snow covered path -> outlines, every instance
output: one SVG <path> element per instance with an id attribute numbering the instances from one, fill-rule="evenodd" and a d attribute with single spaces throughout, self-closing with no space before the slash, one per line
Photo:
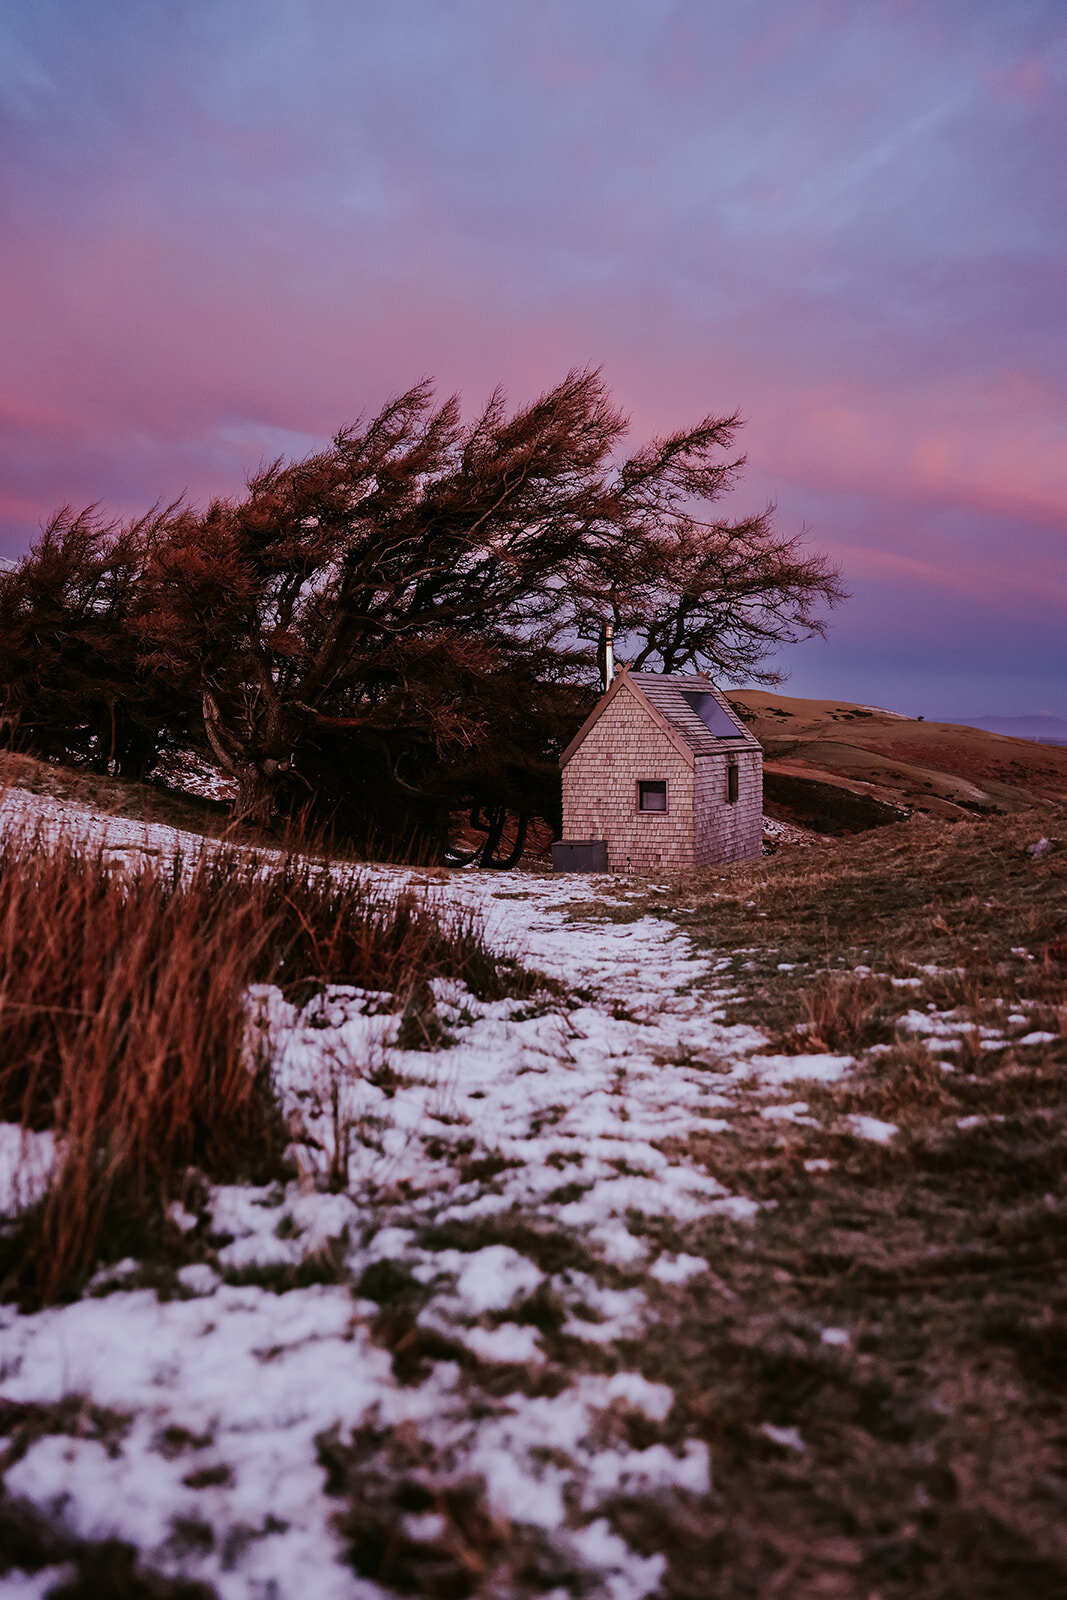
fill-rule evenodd
<path id="1" fill-rule="evenodd" d="M 654 1239 L 710 1215 L 750 1220 L 755 1203 L 730 1193 L 689 1152 L 693 1130 L 729 1138 L 729 1114 L 798 1077 L 839 1077 L 850 1058 L 754 1056 L 765 1036 L 724 1022 L 727 961 L 701 957 L 667 918 L 611 919 L 626 907 L 618 885 L 587 878 L 459 872 L 443 877 L 382 868 L 373 872 L 482 919 L 492 942 L 567 988 L 486 1004 L 452 982 L 434 986 L 445 1043 L 436 1049 L 399 1049 L 400 1018 L 375 994 L 335 986 L 300 1011 L 268 987 L 251 996 L 302 1177 L 286 1186 L 211 1188 L 201 1213 L 174 1218 L 203 1249 L 163 1299 L 132 1260 L 108 1271 L 81 1302 L 26 1316 L 0 1306 L 0 1399 L 52 1417 L 6 1467 L 5 1489 L 78 1539 L 128 1541 L 152 1571 L 204 1581 L 226 1600 L 363 1598 L 389 1593 L 364 1576 L 368 1527 L 417 1586 L 451 1565 L 487 1594 L 583 1594 L 633 1600 L 656 1593 L 665 1560 L 631 1550 L 610 1525 L 613 1495 L 706 1493 L 710 1475 L 706 1445 L 670 1424 L 675 1394 L 640 1373 L 639 1343 L 655 1323 L 657 1297 L 708 1264 Z M 169 829 L 82 816 L 118 852 L 172 852 L 181 842 Z M 44 1596 L 59 1574 L 57 1568 L 0 1580 L 0 1593 Z M 509 1587 L 515 1550 L 533 1575 L 524 1589 Z M 629 1444 L 626 1418 L 641 1418 L 641 1446 Z"/>

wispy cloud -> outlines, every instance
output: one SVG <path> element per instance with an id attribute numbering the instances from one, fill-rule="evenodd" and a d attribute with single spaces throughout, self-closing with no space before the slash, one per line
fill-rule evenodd
<path id="1" fill-rule="evenodd" d="M 1067 247 L 1061 153 L 1067 142 L 1067 21 L 1060 0 L 877 0 L 859 7 L 845 0 L 585 0 L 394 1 L 388 7 L 342 0 L 38 1 L 0 22 L 0 295 L 0 529 L 15 552 L 56 502 L 100 500 L 122 511 L 186 488 L 195 496 L 230 489 L 282 440 L 312 441 L 427 371 L 476 404 L 500 378 L 521 398 L 575 363 L 600 363 L 642 432 L 665 428 L 710 409 L 746 411 L 751 499 L 774 494 L 787 527 L 805 520 L 856 569 L 856 598 L 819 661 L 846 676 L 877 662 L 883 700 L 912 680 L 892 649 L 931 589 L 956 595 L 928 644 L 948 679 L 971 631 L 987 634 L 1026 574 L 1038 591 L 1031 626 L 1047 627 L 1067 508 Z M 987 664 L 983 705 L 1012 711 L 1025 685 L 1008 670 L 1021 630 Z M 1041 645 L 1047 700 L 1063 694 L 1067 660 Z M 815 657 L 795 654 L 799 689 Z"/>

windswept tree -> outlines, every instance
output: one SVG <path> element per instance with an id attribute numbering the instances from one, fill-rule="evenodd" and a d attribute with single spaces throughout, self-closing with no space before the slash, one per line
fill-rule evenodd
<path id="1" fill-rule="evenodd" d="M 391 809 L 405 795 L 408 811 L 439 810 L 449 785 L 442 775 L 494 746 L 497 710 L 506 679 L 535 679 L 534 664 L 574 654 L 565 637 L 579 595 L 567 586 L 596 530 L 603 464 L 623 425 L 595 378 L 574 375 L 534 405 L 509 418 L 498 393 L 473 425 L 463 426 L 456 398 L 437 406 L 426 383 L 393 401 L 365 427 L 343 431 L 329 450 L 298 464 L 273 464 L 251 481 L 245 500 L 215 503 L 202 515 L 183 513 L 149 559 L 138 618 L 144 668 L 200 702 L 204 732 L 218 762 L 238 782 L 238 817 L 264 821 L 282 788 L 303 782 L 321 791 L 323 765 L 335 766 L 339 744 L 349 753 L 344 788 L 376 784 Z"/>
<path id="2" fill-rule="evenodd" d="M 124 525 L 107 522 L 91 507 L 77 514 L 65 506 L 52 518 L 29 554 L 13 569 L 0 573 L 0 724 L 5 743 L 25 746 L 47 757 L 77 761 L 140 779 L 153 768 L 165 742 L 189 742 L 184 704 L 140 670 L 138 640 L 130 625 L 148 557 L 161 530 L 169 528 L 175 507 L 155 508 L 146 516 Z"/>
<path id="3" fill-rule="evenodd" d="M 823 610 L 846 598 L 838 576 L 821 553 L 810 548 L 800 534 L 785 538 L 775 529 L 772 507 L 736 521 L 709 518 L 704 510 L 734 486 L 746 462 L 743 456 L 725 462 L 708 459 L 709 445 L 729 451 L 741 423 L 737 416 L 705 422 L 697 432 L 653 443 L 620 472 L 626 534 L 603 563 L 601 592 L 620 645 L 635 668 L 665 671 L 708 670 L 715 676 L 777 684 L 783 675 L 767 663 L 776 648 L 827 631 Z M 642 509 L 633 524 L 626 517 L 633 499 Z"/>
<path id="4" fill-rule="evenodd" d="M 744 462 L 732 452 L 739 418 L 714 418 L 624 455 L 627 424 L 597 373 L 583 370 L 513 413 L 498 390 L 474 421 L 464 421 L 456 397 L 438 403 L 428 382 L 419 384 L 303 462 L 270 464 L 250 480 L 243 498 L 167 509 L 133 537 L 140 553 L 135 595 L 121 623 L 136 658 L 130 695 L 180 703 L 198 736 L 237 785 L 236 817 L 262 824 L 278 806 L 309 802 L 349 823 L 440 838 L 449 811 L 463 804 L 498 817 L 504 807 L 552 815 L 556 757 L 595 695 L 595 641 L 607 617 L 636 665 L 774 677 L 762 664 L 775 645 L 823 630 L 822 611 L 843 596 L 826 558 L 775 532 L 769 512 L 736 522 L 715 517 L 716 505 L 736 481 Z"/>

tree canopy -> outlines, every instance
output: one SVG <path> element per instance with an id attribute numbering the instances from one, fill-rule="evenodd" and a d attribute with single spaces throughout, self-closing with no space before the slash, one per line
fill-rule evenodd
<path id="1" fill-rule="evenodd" d="M 531 404 L 511 412 L 498 389 L 474 421 L 464 421 L 457 396 L 439 402 L 429 381 L 417 385 L 304 461 L 273 461 L 250 478 L 245 495 L 197 509 L 180 502 L 123 525 L 61 511 L 17 570 L 0 576 L 0 660 L 7 734 L 43 751 L 147 775 L 168 746 L 197 745 L 237 783 L 236 818 L 265 823 L 277 809 L 308 803 L 358 836 L 443 838 L 456 808 L 556 815 L 557 757 L 595 697 L 595 644 L 606 619 L 613 620 L 620 654 L 640 667 L 777 681 L 765 658 L 778 645 L 824 631 L 823 613 L 844 596 L 837 574 L 821 554 L 775 530 L 771 509 L 740 520 L 717 519 L 715 506 L 737 481 L 745 459 L 733 453 L 739 416 L 716 417 L 623 454 L 627 423 L 596 371 L 576 371 Z"/>

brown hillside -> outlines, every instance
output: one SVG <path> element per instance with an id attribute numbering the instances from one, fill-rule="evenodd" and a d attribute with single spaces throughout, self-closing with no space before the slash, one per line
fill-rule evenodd
<path id="1" fill-rule="evenodd" d="M 764 748 L 766 813 L 832 834 L 862 831 L 914 812 L 950 819 L 977 812 L 1015 813 L 1034 808 L 1043 809 L 1067 800 L 1067 748 L 1041 745 L 960 725 L 911 719 L 887 710 L 842 701 L 799 699 L 761 690 L 734 691 L 730 697 Z"/>

